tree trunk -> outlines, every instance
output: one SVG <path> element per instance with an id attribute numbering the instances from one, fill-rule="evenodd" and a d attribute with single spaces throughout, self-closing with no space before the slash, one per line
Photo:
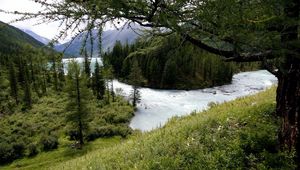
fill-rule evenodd
<path id="1" fill-rule="evenodd" d="M 82 121 L 80 118 L 78 127 L 79 129 L 78 128 L 79 132 L 79 141 L 80 147 L 82 147 L 84 143 L 83 136 L 83 128 Z"/>
<path id="2" fill-rule="evenodd" d="M 292 63 L 289 64 L 289 70 L 286 71 L 286 73 L 280 73 L 278 76 L 277 100 L 277 104 L 276 111 L 278 115 L 282 117 L 282 123 L 280 131 L 279 138 L 280 145 L 282 149 L 286 149 L 286 148 L 290 150 L 295 149 L 297 154 L 296 155 L 296 161 L 299 169 L 300 157 L 300 137 L 299 132 L 300 128 L 299 124 L 300 118 L 300 78 L 300 59 L 294 59 Z"/>
<path id="3" fill-rule="evenodd" d="M 278 76 L 278 84 L 276 102 L 277 102 L 276 111 L 278 115 L 282 117 L 282 123 L 280 131 L 279 136 L 280 147 L 283 149 L 296 150 L 296 155 L 295 160 L 297 164 L 297 168 L 300 169 L 300 148 L 299 127 L 300 93 L 300 60 L 297 47 L 296 43 L 298 42 L 298 26 L 297 22 L 299 18 L 299 14 L 300 4 L 299 0 L 291 0 L 286 2 L 284 12 L 285 16 L 292 21 L 284 23 L 285 29 L 281 33 L 281 44 L 284 54 L 284 60 L 279 70 Z"/>
<path id="4" fill-rule="evenodd" d="M 79 77 L 80 76 L 76 74 L 76 83 L 77 99 L 77 111 L 79 112 L 78 125 L 79 140 L 80 148 L 82 147 L 84 143 L 83 138 L 83 128 L 81 114 L 82 114 L 81 111 L 82 113 L 81 102 L 80 86 Z"/>

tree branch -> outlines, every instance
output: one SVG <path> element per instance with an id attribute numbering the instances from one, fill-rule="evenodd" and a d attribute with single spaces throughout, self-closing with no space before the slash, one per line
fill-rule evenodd
<path id="1" fill-rule="evenodd" d="M 274 55 L 272 50 L 268 50 L 263 52 L 251 53 L 239 53 L 235 51 L 232 50 L 232 51 L 223 50 L 212 47 L 202 42 L 201 40 L 197 39 L 194 38 L 189 35 L 185 34 L 181 34 L 185 39 L 198 47 L 207 51 L 214 54 L 219 55 L 225 58 L 224 60 L 227 61 L 243 62 L 247 62 L 262 61 L 266 59 L 271 59 L 275 58 L 275 55 Z"/>

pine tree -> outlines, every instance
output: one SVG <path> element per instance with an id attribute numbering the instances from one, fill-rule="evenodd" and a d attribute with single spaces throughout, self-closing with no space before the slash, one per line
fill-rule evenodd
<path id="1" fill-rule="evenodd" d="M 106 84 L 107 94 L 106 103 L 109 103 L 110 101 L 110 96 L 112 96 L 113 98 L 112 100 L 114 101 L 114 92 L 113 89 L 110 89 L 109 85 L 111 82 L 111 87 L 113 87 L 113 67 L 111 65 L 105 64 L 103 72 L 104 72 L 104 77 L 106 81 L 105 84 Z"/>
<path id="2" fill-rule="evenodd" d="M 7 90 L 9 86 L 9 83 L 5 76 L 3 66 L 0 65 L 0 90 L 1 88 L 0 93 L 0 115 L 5 114 L 7 114 L 9 110 L 8 108 L 9 92 L 8 94 Z"/>
<path id="3" fill-rule="evenodd" d="M 93 88 L 94 92 L 96 95 L 97 99 L 101 100 L 102 99 L 103 99 L 105 91 L 105 83 L 103 77 L 103 71 L 101 69 L 99 64 L 97 60 L 96 61 L 95 66 L 95 70 L 93 76 Z"/>
<path id="4" fill-rule="evenodd" d="M 54 86 L 55 91 L 58 91 L 58 78 L 57 67 L 57 63 L 56 54 L 51 54 L 52 71 L 53 76 Z"/>
<path id="5" fill-rule="evenodd" d="M 80 66 L 77 62 L 73 61 L 71 61 L 68 66 L 67 86 L 66 90 L 69 95 L 69 102 L 67 108 L 67 110 L 71 112 L 70 113 L 67 117 L 67 121 L 71 123 L 74 127 L 76 129 L 77 135 L 77 140 L 79 141 L 80 147 L 84 144 L 84 137 L 83 133 L 84 131 L 87 127 L 87 119 L 89 115 L 89 111 L 87 106 L 88 102 L 91 98 L 89 89 L 88 88 L 86 82 L 87 84 L 85 73 L 82 73 Z"/>
<path id="6" fill-rule="evenodd" d="M 59 89 L 60 91 L 64 89 L 63 88 L 65 84 L 65 78 L 64 65 L 62 61 L 62 59 L 60 59 L 60 61 L 58 65 L 58 75 L 59 85 Z"/>
<path id="7" fill-rule="evenodd" d="M 136 104 L 140 102 L 140 92 L 138 88 L 142 85 L 144 79 L 142 75 L 142 72 L 138 64 L 137 60 L 134 60 L 132 66 L 131 71 L 128 78 L 129 78 L 129 82 L 132 86 L 133 88 L 132 92 L 130 96 L 131 96 L 132 104 L 135 108 L 136 106 Z"/>
<path id="8" fill-rule="evenodd" d="M 24 100 L 25 109 L 30 109 L 32 105 L 32 101 L 31 86 L 29 78 L 29 72 L 28 67 L 26 61 L 24 61 L 24 71 L 25 71 L 23 86 L 24 93 L 24 97 L 23 102 Z"/>
<path id="9" fill-rule="evenodd" d="M 173 61 L 171 57 L 166 63 L 164 69 L 162 76 L 161 87 L 167 86 L 168 87 L 172 87 L 174 83 L 176 83 L 177 70 L 177 66 L 174 59 Z"/>
<path id="10" fill-rule="evenodd" d="M 89 78 L 91 74 L 91 70 L 90 66 L 91 60 L 88 54 L 87 50 L 84 50 L 84 71 L 87 77 Z"/>

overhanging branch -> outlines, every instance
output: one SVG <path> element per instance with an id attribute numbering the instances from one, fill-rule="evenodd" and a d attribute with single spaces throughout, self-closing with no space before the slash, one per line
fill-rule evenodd
<path id="1" fill-rule="evenodd" d="M 235 51 L 229 51 L 215 48 L 208 45 L 202 42 L 201 40 L 197 39 L 194 38 L 189 35 L 185 34 L 181 34 L 185 39 L 198 47 L 207 51 L 214 54 L 219 55 L 223 57 L 225 61 L 245 62 L 249 62 L 262 61 L 266 59 L 271 59 L 275 58 L 275 55 L 274 55 L 272 50 L 262 51 L 264 52 L 248 53 L 239 53 Z"/>

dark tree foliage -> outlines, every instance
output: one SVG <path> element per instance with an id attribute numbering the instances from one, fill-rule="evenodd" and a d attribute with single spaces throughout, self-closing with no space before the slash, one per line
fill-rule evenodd
<path id="1" fill-rule="evenodd" d="M 0 89 L 1 87 L 0 96 L 0 116 L 6 113 L 6 114 L 11 112 L 9 106 L 10 103 L 8 101 L 10 100 L 9 96 L 9 92 L 4 89 L 7 89 L 9 86 L 8 81 L 4 73 L 5 73 L 3 68 L 4 67 L 0 67 Z"/>
<path id="2" fill-rule="evenodd" d="M 88 50 L 84 50 L 83 52 L 84 58 L 84 71 L 87 77 L 89 78 L 91 75 L 91 69 L 90 65 L 91 63 L 91 59 L 87 51 Z"/>
<path id="3" fill-rule="evenodd" d="M 80 65 L 74 61 L 71 61 L 68 66 L 68 71 L 67 88 L 66 90 L 69 95 L 69 102 L 67 108 L 67 109 L 70 113 L 67 118 L 67 121 L 71 123 L 73 125 L 77 135 L 76 136 L 76 140 L 78 140 L 80 145 L 80 149 L 81 147 L 84 143 L 84 132 L 87 128 L 87 119 L 89 115 L 89 110 L 87 106 L 87 104 L 91 98 L 90 91 L 87 86 L 87 81 L 85 73 L 81 70 Z"/>
<path id="4" fill-rule="evenodd" d="M 23 96 L 24 106 L 25 106 L 24 109 L 30 109 L 32 106 L 32 100 L 31 87 L 29 71 L 27 64 L 27 62 L 25 61 L 23 62 L 24 66 L 24 78 L 23 85 L 22 83 L 24 90 L 23 88 L 24 92 L 24 98 Z"/>
<path id="5" fill-rule="evenodd" d="M 144 79 L 142 75 L 142 72 L 140 68 L 137 60 L 134 60 L 133 63 L 130 74 L 129 73 L 128 80 L 130 84 L 132 84 L 133 89 L 130 95 L 132 102 L 132 104 L 135 108 L 138 102 L 139 103 L 141 99 L 140 96 L 139 85 L 140 87 L 144 80 Z"/>
<path id="6" fill-rule="evenodd" d="M 105 101 L 107 102 L 105 103 L 110 103 L 110 97 L 112 97 L 112 101 L 114 101 L 114 97 L 113 80 L 114 77 L 113 76 L 114 71 L 112 66 L 107 63 L 105 63 L 103 69 L 103 74 L 105 81 L 107 91 Z"/>
<path id="7" fill-rule="evenodd" d="M 97 60 L 96 60 L 94 73 L 93 74 L 93 89 L 94 93 L 97 98 L 97 99 L 102 100 L 104 96 L 105 92 L 105 83 L 103 75 L 103 68 L 101 68 Z"/>
<path id="8" fill-rule="evenodd" d="M 121 43 L 120 41 L 116 41 L 115 45 L 114 46 L 110 55 L 111 59 L 110 62 L 111 60 L 110 64 L 112 65 L 115 75 L 115 76 L 119 77 L 121 73 L 123 60 L 127 57 L 128 54 L 125 52 L 125 48 L 123 48 Z"/>
<path id="9" fill-rule="evenodd" d="M 58 71 L 57 64 L 57 58 L 56 54 L 52 54 L 51 57 L 50 61 L 51 60 L 52 67 L 51 67 L 53 74 L 53 75 L 54 88 L 57 92 L 59 87 L 58 80 L 58 74 L 57 69 Z"/>
<path id="10" fill-rule="evenodd" d="M 134 44 L 130 45 L 127 44 L 123 45 L 117 42 L 114 48 L 103 56 L 103 60 L 107 63 L 111 64 L 115 69 L 115 76 L 129 82 L 128 79 L 134 59 L 139 61 L 143 76 L 147 81 L 146 83 L 141 85 L 147 86 L 155 88 L 186 89 L 201 88 L 226 84 L 231 82 L 232 74 L 240 70 L 241 66 L 233 63 L 226 63 L 217 56 L 215 56 L 191 45 L 190 43 L 182 41 L 179 36 L 171 35 L 173 36 L 164 37 L 142 38 Z M 246 69 L 246 67 L 242 70 L 250 70 L 260 68 L 256 62 L 255 64 L 250 64 Z M 148 41 L 144 41 L 141 39 L 148 39 Z M 118 51 L 123 51 L 122 53 Z"/>
<path id="11" fill-rule="evenodd" d="M 11 95 L 15 100 L 16 104 L 20 103 L 19 102 L 18 86 L 16 74 L 15 67 L 12 61 L 10 59 L 9 62 L 9 73 L 10 87 Z"/>

